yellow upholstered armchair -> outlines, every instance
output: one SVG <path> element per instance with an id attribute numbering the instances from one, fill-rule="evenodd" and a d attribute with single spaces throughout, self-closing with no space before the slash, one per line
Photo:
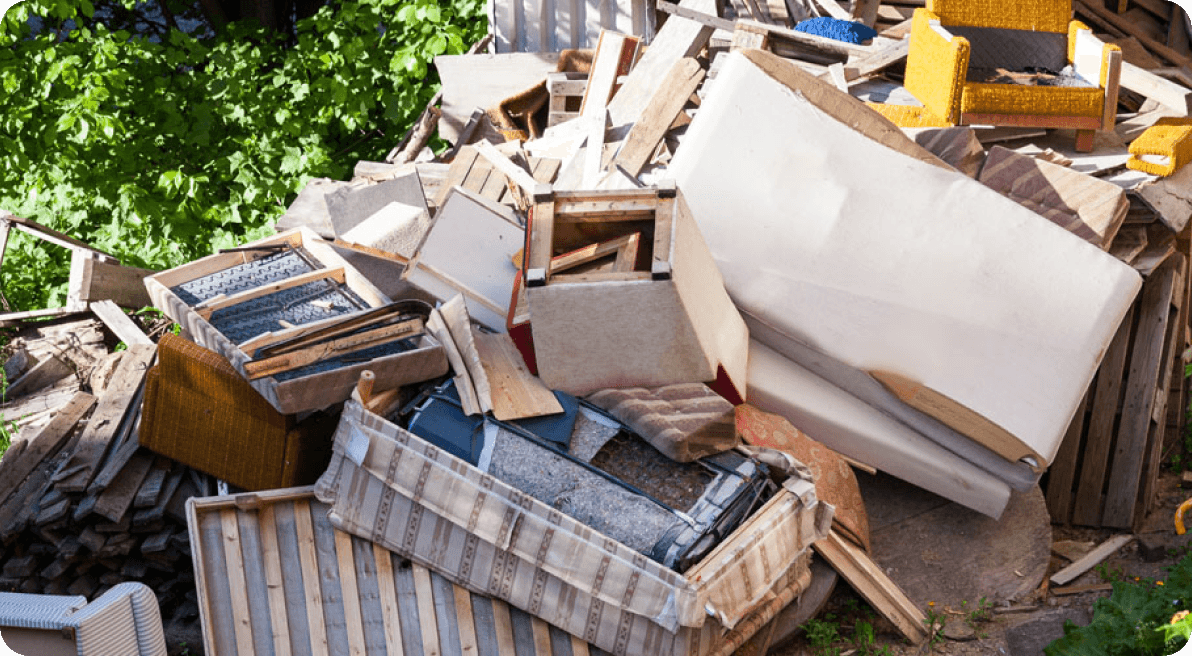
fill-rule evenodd
<path id="1" fill-rule="evenodd" d="M 905 79 L 905 88 L 924 104 L 926 112 L 939 123 L 953 125 L 1003 125 L 1045 128 L 1068 128 L 1077 130 L 1077 150 L 1091 151 L 1095 130 L 1113 130 L 1122 57 L 1119 47 L 1102 43 L 1080 22 L 1071 20 L 1071 0 L 927 0 L 926 7 L 914 11 Z"/>

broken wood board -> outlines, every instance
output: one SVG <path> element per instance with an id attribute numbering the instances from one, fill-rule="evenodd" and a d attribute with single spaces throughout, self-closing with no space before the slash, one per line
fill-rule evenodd
<path id="1" fill-rule="evenodd" d="M 986 158 L 986 152 L 974 129 L 966 126 L 943 128 L 904 128 L 903 131 L 917 143 L 954 168 L 971 178 L 976 179 Z"/>
<path id="2" fill-rule="evenodd" d="M 562 413 L 563 409 L 549 388 L 527 370 L 520 354 L 508 334 L 473 331 L 475 348 L 484 368 L 489 384 L 493 415 L 499 420 L 504 421 Z"/>
<path id="3" fill-rule="evenodd" d="M 455 187 L 447 197 L 413 264 L 405 273 L 406 280 L 441 300 L 447 300 L 459 293 L 464 295 L 469 315 L 494 331 L 503 332 L 515 272 L 511 257 L 524 246 L 524 231 L 517 223 L 512 211 L 461 187 Z"/>
<path id="4" fill-rule="evenodd" d="M 332 505 L 330 519 L 336 527 L 388 547 L 472 590 L 489 592 L 613 653 L 708 653 L 729 626 L 748 632 L 751 614 L 777 612 L 768 602 L 806 588 L 810 543 L 827 532 L 831 514 L 814 497 L 814 486 L 800 476 L 788 478 L 778 493 L 706 557 L 681 575 L 614 541 L 605 539 L 575 520 L 496 480 L 382 418 L 366 415 L 357 401 L 346 404 L 342 420 L 351 428 L 337 433 L 332 464 L 315 489 L 316 496 Z M 369 440 L 362 460 L 347 456 L 349 433 Z M 508 522 L 501 519 L 510 508 L 519 508 L 517 538 L 507 541 Z M 584 574 L 600 563 L 606 573 L 598 587 Z M 468 520 L 474 504 L 464 498 L 487 498 L 476 521 Z M 591 624 L 586 608 L 601 608 L 604 620 Z M 494 584 L 493 568 L 506 570 L 505 584 Z M 467 544 L 469 556 L 463 558 L 453 546 Z M 393 458 L 400 458 L 402 465 L 388 475 Z M 416 526 L 400 519 L 418 517 Z M 413 494 L 421 470 L 423 482 Z M 626 585 L 633 585 L 633 594 L 626 596 Z M 549 545 L 540 539 L 550 534 Z"/>
<path id="5" fill-rule="evenodd" d="M 96 398 L 84 392 L 77 392 L 67 405 L 58 411 L 48 425 L 41 429 L 37 434 L 10 447 L 0 462 L 0 503 L 0 507 L 24 480 L 31 474 L 36 467 L 56 454 L 68 441 L 76 425 L 94 406 Z"/>
<path id="6" fill-rule="evenodd" d="M 644 111 L 655 91 L 662 83 L 677 61 L 683 58 L 696 56 L 711 36 L 712 28 L 696 21 L 680 16 L 671 16 L 650 42 L 649 47 L 627 77 L 625 82 L 608 104 L 608 109 L 612 127 L 616 127 L 641 120 L 644 116 Z M 714 14 L 716 10 L 716 0 L 682 0 L 678 6 L 689 9 Z"/>
<path id="7" fill-rule="evenodd" d="M 1075 580 L 1082 574 L 1090 570 L 1111 555 L 1134 540 L 1135 536 L 1131 534 L 1120 534 L 1110 538 L 1096 547 L 1088 554 L 1053 574 L 1049 580 L 1052 585 L 1063 586 Z"/>
<path id="8" fill-rule="evenodd" d="M 1098 247 L 1107 250 L 1125 218 L 1129 205 L 1125 192 L 1118 186 L 1049 162 L 1019 154 L 1000 146 L 994 146 L 990 151 L 978 178 L 980 182 Z"/>
<path id="9" fill-rule="evenodd" d="M 153 270 L 124 266 L 108 261 L 90 257 L 82 260 L 82 275 L 80 301 L 89 302 L 109 300 L 122 307 L 133 309 L 139 309 L 153 304 L 142 283 L 144 278 L 157 272 Z"/>
<path id="10" fill-rule="evenodd" d="M 1036 469 L 1048 465 L 1118 323 L 1140 287 L 1140 278 L 1126 266 L 980 184 L 930 162 L 937 161 L 866 107 L 767 52 L 732 53 L 703 103 L 669 169 L 683 191 L 723 273 L 727 289 L 743 313 L 768 327 L 771 345 L 794 354 L 793 341 L 858 371 L 894 371 L 932 393 L 939 405 L 909 412 L 899 400 L 874 393 L 867 398 L 906 421 L 940 424 L 931 430 L 953 450 L 967 448 L 943 428 L 954 432 L 1012 466 L 1027 457 Z M 964 263 L 996 262 L 1005 282 L 993 285 L 1004 293 L 989 295 L 991 270 L 977 266 L 964 273 Z M 741 207 L 751 207 L 754 221 L 767 229 L 744 230 L 736 217 Z M 852 394 L 864 393 L 845 369 L 836 381 Z M 786 219 L 792 206 L 802 207 L 800 222 Z M 816 313 L 782 311 L 794 307 L 816 307 Z M 893 167 L 906 172 L 894 178 L 882 174 Z M 1073 340 L 1072 326 L 1082 326 L 1080 339 Z M 897 208 L 900 220 L 890 220 L 891 207 Z M 825 187 L 824 175 L 840 177 Z M 759 149 L 757 134 L 769 135 Z M 1035 246 L 1024 252 L 1023 238 Z M 1017 319 L 1029 316 L 1030 329 Z M 1063 284 L 1037 285 L 1043 279 Z"/>
<path id="11" fill-rule="evenodd" d="M 678 114 L 704 78 L 704 72 L 697 61 L 691 58 L 682 58 L 676 62 L 644 109 L 642 118 L 635 122 L 613 163 L 632 176 L 638 175 L 653 155 L 658 145 Z"/>
<path id="12" fill-rule="evenodd" d="M 99 399 L 97 406 L 72 453 L 54 475 L 55 486 L 64 492 L 82 492 L 88 487 L 99 468 L 116 430 L 130 410 L 130 405 L 141 387 L 146 373 L 156 354 L 156 345 L 133 344 L 121 360 L 119 367 L 112 381 Z"/>
<path id="13" fill-rule="evenodd" d="M 461 295 L 457 295 L 439 307 L 439 313 L 446 327 L 463 366 L 462 371 L 456 371 L 457 381 L 462 377 L 464 384 L 469 386 L 471 393 L 461 392 L 461 397 L 467 394 L 476 400 L 476 409 L 482 414 L 493 410 L 491 387 L 486 370 L 475 345 L 474 335 L 464 299 Z"/>
<path id="14" fill-rule="evenodd" d="M 926 616 L 898 587 L 866 553 L 833 531 L 825 539 L 815 543 L 815 549 L 859 593 L 884 617 L 892 623 L 905 638 L 913 644 L 921 644 L 927 637 Z"/>
<path id="15" fill-rule="evenodd" d="M 91 310 L 117 337 L 121 341 L 128 345 L 150 345 L 154 344 L 145 334 L 113 301 L 105 300 L 91 304 Z"/>

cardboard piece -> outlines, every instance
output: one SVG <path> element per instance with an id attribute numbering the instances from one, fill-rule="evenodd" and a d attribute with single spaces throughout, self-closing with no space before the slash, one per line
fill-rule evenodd
<path id="1" fill-rule="evenodd" d="M 316 497 L 331 505 L 330 519 L 337 528 L 385 546 L 469 589 L 503 599 L 613 654 L 668 653 L 705 654 L 715 649 L 714 640 L 768 602 L 778 590 L 804 578 L 809 544 L 825 535 L 831 520 L 830 509 L 816 500 L 813 485 L 797 475 L 787 479 L 778 493 L 702 561 L 679 575 L 487 475 L 380 417 L 366 413 L 357 401 L 347 403 L 335 443 L 332 464 L 316 486 Z"/>
<path id="2" fill-rule="evenodd" d="M 1125 219 L 1129 204 L 1124 191 L 1116 185 L 1034 157 L 1025 156 L 1000 146 L 993 146 L 978 178 L 980 182 L 1100 248 L 1107 250 Z"/>
<path id="3" fill-rule="evenodd" d="M 507 98 L 539 83 L 558 66 L 559 54 L 555 52 L 529 53 L 454 55 L 439 55 L 434 62 L 442 83 L 443 95 L 441 108 L 442 112 L 438 128 L 440 136 L 450 142 L 456 142 L 474 110 L 492 107 Z"/>
<path id="4" fill-rule="evenodd" d="M 464 294 L 468 314 L 487 327 L 498 332 L 504 332 L 506 316 L 516 270 L 512 263 L 512 256 L 523 247 L 524 231 L 517 223 L 512 210 L 482 197 L 461 187 L 454 187 L 447 197 L 415 260 L 404 275 L 406 280 L 444 301 L 458 294 Z"/>
<path id="5" fill-rule="evenodd" d="M 423 212 L 429 213 L 421 181 L 416 170 L 411 172 L 376 184 L 359 187 L 343 187 L 328 193 L 324 197 L 328 215 L 336 236 L 349 241 L 356 241 L 346 236 L 354 229 L 379 212 L 394 203 L 414 208 Z"/>
<path id="6" fill-rule="evenodd" d="M 954 450 L 967 448 L 940 427 L 964 435 L 1010 464 L 1026 458 L 1034 470 L 1048 465 L 1113 333 L 1140 287 L 1140 278 L 1120 262 L 962 174 L 923 162 L 923 151 L 858 102 L 767 52 L 731 53 L 670 166 L 724 276 L 726 288 L 744 314 L 769 330 L 760 340 L 799 361 L 792 342 L 879 379 L 896 398 L 867 394 L 869 402 L 900 418 L 938 422 L 929 432 Z M 844 389 L 860 394 L 855 382 Z"/>

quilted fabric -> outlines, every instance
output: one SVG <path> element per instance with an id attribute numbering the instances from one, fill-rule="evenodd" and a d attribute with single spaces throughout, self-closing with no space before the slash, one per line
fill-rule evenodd
<path id="1" fill-rule="evenodd" d="M 1032 68 L 1058 73 L 1068 64 L 1066 34 L 1058 33 L 1011 29 L 963 26 L 946 26 L 950 33 L 967 39 L 970 43 L 970 68 L 1002 68 L 1013 71 L 1025 71 Z"/>

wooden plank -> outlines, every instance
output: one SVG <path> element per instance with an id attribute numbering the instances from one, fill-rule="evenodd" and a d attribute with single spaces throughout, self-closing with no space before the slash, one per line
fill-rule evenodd
<path id="1" fill-rule="evenodd" d="M 381 344 L 394 342 L 424 333 L 425 327 L 422 319 L 412 319 L 367 330 L 306 347 L 300 350 L 244 363 L 244 368 L 249 380 L 253 380 L 274 375 L 309 365 L 322 360 L 345 355 L 374 347 Z"/>
<path id="2" fill-rule="evenodd" d="M 472 606 L 472 596 L 467 590 L 457 585 L 452 584 L 455 609 L 461 652 L 465 656 L 477 656 L 479 649 Z"/>
<path id="3" fill-rule="evenodd" d="M 281 656 L 292 653 L 286 606 L 286 593 L 280 551 L 278 542 L 276 518 L 273 505 L 266 505 L 259 509 L 259 525 L 265 581 L 267 586 L 271 628 L 275 656 Z"/>
<path id="4" fill-rule="evenodd" d="M 658 31 L 650 45 L 628 76 L 624 84 L 608 104 L 611 124 L 615 127 L 640 120 L 647 105 L 664 78 L 678 59 L 696 56 L 711 36 L 712 28 L 701 23 L 681 16 L 672 16 Z M 712 15 L 716 14 L 716 0 L 683 0 L 679 4 L 680 8 Z"/>
<path id="5" fill-rule="evenodd" d="M 0 460 L 0 507 L 4 504 L 24 480 L 42 463 L 57 454 L 69 439 L 74 428 L 81 418 L 93 408 L 96 402 L 95 397 L 83 392 L 77 392 L 63 408 L 57 412 L 51 421 L 34 436 L 23 443 L 24 447 L 19 454 L 5 454 L 4 460 Z"/>
<path id="6" fill-rule="evenodd" d="M 229 296 L 219 295 L 201 303 L 193 308 L 196 313 L 205 320 L 209 320 L 215 312 L 280 291 L 323 280 L 330 280 L 343 285 L 346 280 L 346 275 L 343 267 L 319 269 L 291 277 L 281 281 L 258 287 Z"/>
<path id="7" fill-rule="evenodd" d="M 393 554 L 379 545 L 372 544 L 376 565 L 376 569 L 386 644 L 387 656 L 404 656 L 404 652 L 401 639 L 402 629 L 400 615 L 398 611 L 398 599 L 396 590 L 392 560 Z"/>
<path id="8" fill-rule="evenodd" d="M 71 250 L 80 250 L 98 254 L 114 260 L 117 259 L 112 254 L 99 250 L 88 244 L 66 234 L 50 228 L 28 219 L 14 215 L 0 209 L 0 218 L 13 227 L 43 240 Z"/>
<path id="9" fill-rule="evenodd" d="M 308 625 L 311 638 L 311 652 L 313 656 L 330 656 L 330 649 L 327 639 L 326 623 L 324 618 L 322 594 L 310 505 L 308 501 L 299 501 L 294 504 L 295 525 L 297 530 L 300 564 L 305 595 Z"/>
<path id="10" fill-rule="evenodd" d="M 1122 87 L 1143 95 L 1184 115 L 1192 110 L 1192 91 L 1187 88 L 1176 83 L 1165 79 L 1129 62 L 1123 62 L 1120 80 Z"/>
<path id="11" fill-rule="evenodd" d="M 346 533 L 336 530 L 334 534 L 335 548 L 348 639 L 348 653 L 352 656 L 365 656 L 366 647 L 359 589 L 357 584 L 356 569 L 351 537 Z"/>
<path id="12" fill-rule="evenodd" d="M 1161 355 L 1173 290 L 1173 277 L 1170 262 L 1144 284 L 1139 305 L 1139 317 L 1133 351 L 1130 359 L 1120 428 L 1114 454 L 1102 525 L 1111 527 L 1128 528 L 1132 526 L 1136 501 L 1140 487 L 1153 401 L 1162 368 Z"/>
<path id="13" fill-rule="evenodd" d="M 173 461 L 163 456 L 159 456 L 154 459 L 151 467 L 133 501 L 133 508 L 146 508 L 155 506 L 162 492 L 164 483 L 173 467 Z"/>
<path id="14" fill-rule="evenodd" d="M 550 389 L 528 371 L 520 354 L 508 334 L 484 333 L 473 332 L 474 344 L 488 378 L 493 415 L 498 419 L 504 421 L 561 413 L 563 409 Z"/>
<path id="15" fill-rule="evenodd" d="M 552 656 L 552 649 L 549 625 L 540 618 L 531 616 L 531 622 L 535 652 L 537 656 Z"/>
<path id="16" fill-rule="evenodd" d="M 429 570 L 419 565 L 413 564 L 412 569 L 423 648 L 423 656 L 441 656 L 438 633 L 437 619 Z"/>
<path id="17" fill-rule="evenodd" d="M 870 27 L 874 26 L 881 3 L 881 0 L 854 0 L 850 12 L 850 16 L 851 20 L 856 20 Z"/>
<path id="18" fill-rule="evenodd" d="M 130 508 L 153 462 L 153 456 L 143 452 L 134 455 L 113 480 L 100 494 L 93 511 L 113 522 L 120 522 Z M 134 446 L 136 441 L 130 441 Z"/>
<path id="19" fill-rule="evenodd" d="M 497 642 L 497 648 L 498 656 L 518 656 L 515 644 L 512 620 L 509 606 L 504 602 L 497 599 L 492 599 L 492 609 Z"/>
<path id="20" fill-rule="evenodd" d="M 528 194 L 535 194 L 541 184 L 530 173 L 501 153 L 493 146 L 486 142 L 478 142 L 475 146 L 478 154 L 483 157 L 499 172 L 507 178 L 514 184 L 520 187 Z"/>
<path id="21" fill-rule="evenodd" d="M 245 656 L 255 656 L 246 578 L 238 523 L 235 509 L 228 509 L 220 512 L 219 516 L 222 525 L 226 575 L 229 583 L 230 599 L 234 621 L 237 654 Z"/>
<path id="22" fill-rule="evenodd" d="M 1048 480 L 1046 492 L 1046 501 L 1053 523 L 1069 523 L 1072 509 L 1076 472 L 1086 420 L 1086 409 L 1093 392 L 1091 386 L 1077 409 L 1068 428 L 1056 457 L 1048 469 Z"/>
<path id="23" fill-rule="evenodd" d="M 1083 451 L 1083 463 L 1076 491 L 1072 517 L 1072 523 L 1088 526 L 1099 526 L 1103 507 L 1103 490 L 1114 433 L 1114 423 L 1120 406 L 1126 359 L 1130 346 L 1133 325 L 1137 304 L 1128 311 L 1111 342 L 1097 374 L 1096 387 L 1092 398 L 1088 432 Z"/>
<path id="24" fill-rule="evenodd" d="M 1106 9 L 1096 0 L 1089 2 L 1082 0 L 1076 0 L 1073 4 L 1073 8 L 1078 12 L 1093 19 L 1098 23 L 1107 24 L 1120 31 L 1136 38 L 1154 54 L 1165 59 L 1178 66 L 1192 66 L 1192 59 L 1151 38 L 1130 21 Z"/>
<path id="25" fill-rule="evenodd" d="M 73 453 L 62 465 L 54 477 L 58 488 L 65 492 L 82 492 L 89 486 L 110 443 L 113 431 L 120 423 L 136 395 L 156 351 L 156 346 L 137 345 L 130 346 L 99 402 Z"/>
<path id="26" fill-rule="evenodd" d="M 648 162 L 673 121 L 704 78 L 705 72 L 694 58 L 683 58 L 676 61 L 646 106 L 641 119 L 635 122 L 613 162 L 631 176 L 637 176 Z"/>
<path id="27" fill-rule="evenodd" d="M 440 311 L 435 309 L 427 323 L 428 329 L 442 344 L 453 373 L 456 387 L 460 397 L 462 408 L 465 414 L 472 415 L 481 414 L 485 412 L 481 405 L 462 353 L 457 346 L 447 325 Z"/>
<path id="28" fill-rule="evenodd" d="M 849 82 L 858 81 L 881 72 L 890 67 L 905 60 L 909 52 L 909 39 L 892 39 L 879 44 L 875 43 L 876 49 L 871 53 L 858 57 L 853 58 L 845 64 L 845 77 Z"/>
<path id="29" fill-rule="evenodd" d="M 828 537 L 815 543 L 814 548 L 835 569 L 881 614 L 893 623 L 900 633 L 913 644 L 920 644 L 928 637 L 924 623 L 926 618 L 889 577 L 862 551 L 843 538 L 833 530 Z"/>
<path id="30" fill-rule="evenodd" d="M 1106 558 L 1134 540 L 1134 536 L 1130 534 L 1120 534 L 1110 538 L 1096 547 L 1086 555 L 1055 573 L 1049 579 L 1051 584 L 1061 586 L 1071 582 L 1084 573 L 1090 570 Z"/>
<path id="31" fill-rule="evenodd" d="M 91 303 L 90 309 L 119 339 L 129 346 L 136 345 L 152 345 L 153 343 L 135 323 L 113 302 L 108 300 Z"/>
<path id="32" fill-rule="evenodd" d="M 125 266 L 93 258 L 86 258 L 82 263 L 82 275 L 80 300 L 87 302 L 109 300 L 120 306 L 135 309 L 153 305 L 144 285 L 143 279 L 156 273 L 156 271 Z"/>

